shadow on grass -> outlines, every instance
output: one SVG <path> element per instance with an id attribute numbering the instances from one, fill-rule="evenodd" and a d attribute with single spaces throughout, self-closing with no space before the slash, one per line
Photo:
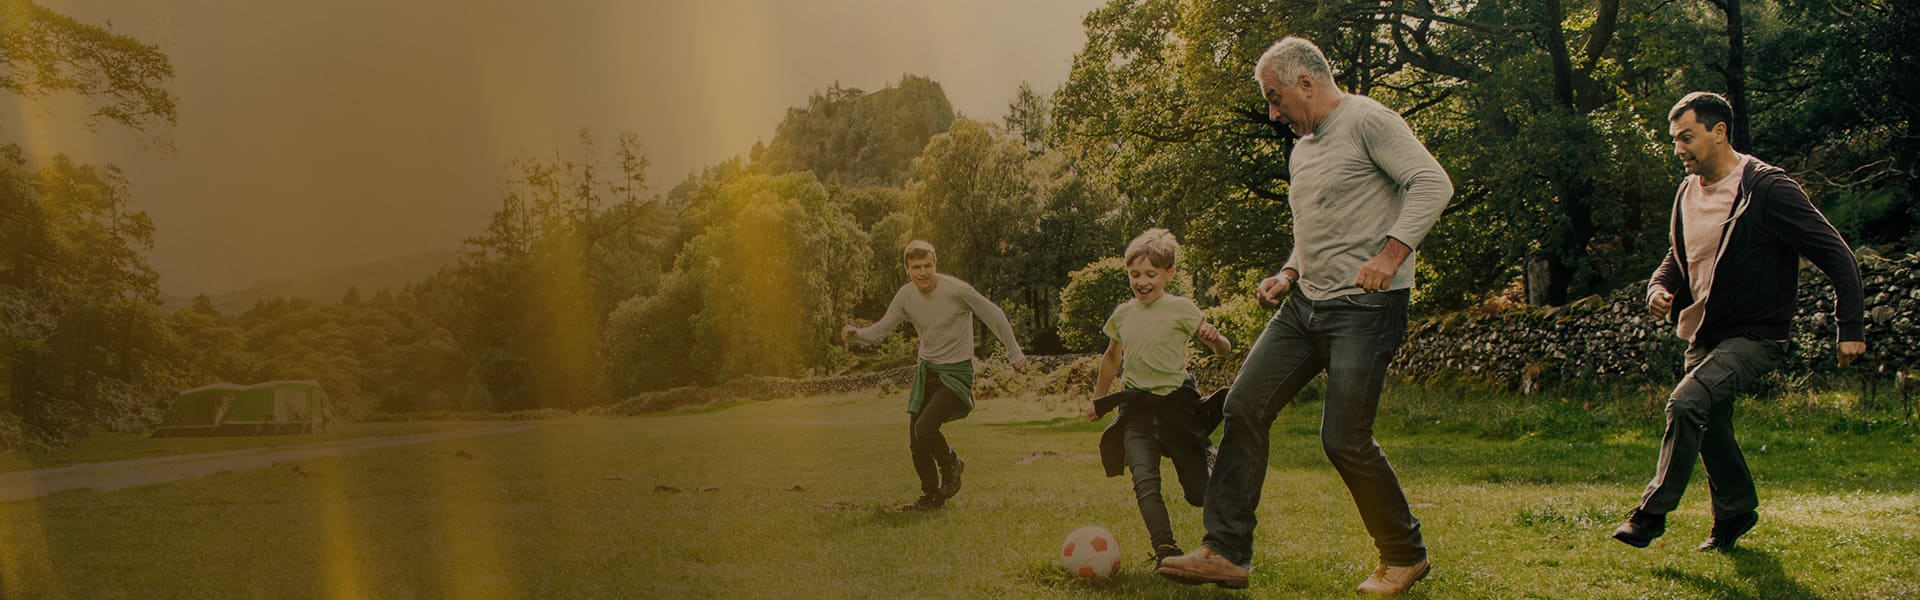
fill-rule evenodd
<path id="1" fill-rule="evenodd" d="M 1039 432 L 1095 432 L 1102 431 L 1107 425 L 1107 419 L 1091 422 L 1082 417 L 1057 417 L 1049 419 L 1025 421 L 991 422 L 983 423 L 983 427 L 1016 431 Z"/>
<path id="2" fill-rule="evenodd" d="M 1622 398 L 1595 398 L 1590 412 L 1581 398 L 1460 397 L 1402 389 L 1388 394 L 1393 402 L 1381 409 L 1376 436 L 1402 475 L 1440 482 L 1536 485 L 1588 484 L 1640 488 L 1654 471 L 1663 427 L 1656 409 L 1621 407 Z M 1920 485 L 1920 463 L 1892 458 L 1909 454 L 1915 434 L 1893 426 L 1834 433 L 1826 420 L 1786 418 L 1795 414 L 1791 409 L 1752 403 L 1742 416 L 1741 444 L 1757 473 L 1765 473 L 1770 488 L 1819 492 L 1834 489 L 1900 490 Z M 1321 404 L 1298 402 L 1282 411 L 1270 428 L 1270 469 L 1328 469 L 1319 438 Z M 1071 416 L 1035 420 L 986 423 L 984 427 L 1019 434 L 1080 436 L 1089 446 L 1108 421 L 1090 422 Z"/>
<path id="3" fill-rule="evenodd" d="M 1045 561 L 1030 561 L 1019 565 L 1008 577 L 1028 587 L 1083 593 L 1109 597 L 1144 598 L 1245 598 L 1250 597 L 1245 590 L 1229 590 L 1212 586 L 1185 586 L 1163 578 L 1153 573 L 1153 565 L 1148 561 L 1127 562 L 1119 572 L 1103 578 L 1084 579 L 1066 573 L 1059 564 Z"/>
<path id="4" fill-rule="evenodd" d="M 931 521 L 942 517 L 942 510 L 924 511 L 903 510 L 896 506 L 878 506 L 867 509 L 871 511 L 867 520 L 869 524 L 882 527 L 899 528 Z"/>
<path id="5" fill-rule="evenodd" d="M 1692 587 L 1708 597 L 1744 600 L 1786 600 L 1819 599 L 1823 597 L 1785 572 L 1776 556 L 1769 552 L 1736 547 L 1723 553 L 1734 563 L 1736 577 L 1755 592 L 1746 592 L 1733 583 L 1682 571 L 1673 567 L 1663 567 L 1652 572 L 1657 577 L 1670 580 Z"/>

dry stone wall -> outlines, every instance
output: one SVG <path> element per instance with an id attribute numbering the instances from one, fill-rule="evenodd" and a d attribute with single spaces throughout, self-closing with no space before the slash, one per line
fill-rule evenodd
<path id="1" fill-rule="evenodd" d="M 1674 336 L 1671 325 L 1647 315 L 1643 287 L 1633 286 L 1603 297 L 1590 297 L 1562 307 L 1544 308 L 1519 307 L 1495 311 L 1470 311 L 1435 317 L 1413 324 L 1393 367 L 1399 373 L 1417 381 L 1462 381 L 1500 386 L 1523 391 L 1568 384 L 1670 383 L 1679 378 L 1686 344 Z M 1891 378 L 1897 370 L 1920 368 L 1920 253 L 1894 259 L 1863 255 L 1861 266 L 1865 294 L 1868 353 L 1856 369 L 1873 376 Z M 1825 276 L 1803 262 L 1787 373 L 1836 372 L 1833 291 Z"/>

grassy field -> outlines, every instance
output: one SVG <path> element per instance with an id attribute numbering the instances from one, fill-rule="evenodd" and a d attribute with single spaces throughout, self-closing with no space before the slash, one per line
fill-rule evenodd
<path id="1" fill-rule="evenodd" d="M 1277 421 L 1250 591 L 1181 586 L 1152 575 L 1145 559 L 1144 536 L 1126 478 L 1104 478 L 1094 451 L 1100 426 L 1071 418 L 1075 405 L 1056 399 L 994 399 L 946 431 L 969 462 L 965 489 L 944 511 L 926 514 L 893 511 L 918 493 L 908 461 L 899 391 L 755 402 L 666 416 L 551 418 L 532 431 L 395 448 L 103 494 L 75 492 L 0 505 L 0 580 L 8 598 L 223 597 L 1069 598 L 1344 597 L 1373 568 L 1375 555 L 1344 489 L 1318 450 L 1316 402 L 1291 407 Z M 1649 549 L 1635 550 L 1606 538 L 1651 473 L 1659 430 L 1655 394 L 1633 395 L 1583 409 L 1581 400 L 1492 396 L 1401 387 L 1390 390 L 1378 427 L 1422 520 L 1435 569 L 1414 598 L 1870 598 L 1920 595 L 1920 471 L 1914 426 L 1852 410 L 1846 394 L 1795 394 L 1744 403 L 1738 423 L 1762 492 L 1762 522 L 1733 554 L 1694 553 L 1710 524 L 1704 480 L 1697 480 L 1666 536 Z M 1128 556 L 1118 576 L 1090 584 L 1062 575 L 1053 559 L 1062 535 L 1084 523 L 1114 530 Z M 1173 506 L 1175 530 L 1190 548 L 1201 536 L 1198 508 Z"/>
<path id="2" fill-rule="evenodd" d="M 54 451 L 0 455 L 0 473 L 107 461 L 184 455 L 223 451 L 292 446 L 366 438 L 452 431 L 497 425 L 491 421 L 409 421 L 411 422 L 330 423 L 327 431 L 315 434 L 242 437 L 205 437 L 153 438 L 146 434 L 128 433 L 110 433 L 91 436 Z"/>

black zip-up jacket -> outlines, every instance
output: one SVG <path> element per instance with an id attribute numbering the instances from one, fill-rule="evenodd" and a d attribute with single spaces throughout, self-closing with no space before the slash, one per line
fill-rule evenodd
<path id="1" fill-rule="evenodd" d="M 1804 256 L 1826 275 L 1835 288 L 1838 341 L 1864 341 L 1863 324 L 1864 295 L 1856 260 L 1848 244 L 1810 201 L 1798 183 L 1779 168 L 1749 157 L 1731 213 L 1721 229 L 1721 240 L 1708 305 L 1693 344 L 1709 348 L 1731 337 L 1747 336 L 1765 340 L 1787 340 L 1795 311 L 1799 256 Z M 1694 302 L 1686 257 L 1685 236 L 1680 203 L 1686 187 L 1684 180 L 1675 198 L 1669 252 L 1651 278 L 1649 294 L 1658 286 L 1674 296 L 1667 321 L 1676 323 L 1679 313 Z"/>

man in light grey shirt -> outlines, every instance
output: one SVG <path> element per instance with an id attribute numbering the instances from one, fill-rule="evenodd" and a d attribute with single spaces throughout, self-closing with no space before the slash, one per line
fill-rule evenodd
<path id="1" fill-rule="evenodd" d="M 939 429 L 944 422 L 964 418 L 974 406 L 971 391 L 973 383 L 974 318 L 986 324 L 1006 348 L 1008 360 L 1016 371 L 1023 371 L 1027 362 L 1004 312 L 965 281 L 937 272 L 936 254 L 932 244 L 918 239 L 908 244 L 903 254 L 910 282 L 897 291 L 882 319 L 863 329 L 849 324 L 841 331 L 844 340 L 872 345 L 886 338 L 903 319 L 912 323 L 919 338 L 918 359 L 907 409 L 910 416 L 910 450 L 924 495 L 902 510 L 935 510 L 959 491 L 964 464 Z"/>
<path id="2" fill-rule="evenodd" d="M 1267 324 L 1236 377 L 1224 407 L 1225 429 L 1204 504 L 1205 544 L 1194 552 L 1164 560 L 1157 573 L 1183 583 L 1247 587 L 1257 509 L 1264 481 L 1271 422 L 1322 369 L 1327 373 L 1321 437 L 1325 454 L 1342 477 L 1380 554 L 1380 565 L 1356 590 L 1365 593 L 1404 593 L 1430 570 L 1418 520 L 1412 516 L 1405 494 L 1372 431 L 1387 368 L 1406 334 L 1409 298 L 1416 268 L 1413 253 L 1453 195 L 1451 180 L 1399 115 L 1370 98 L 1340 91 L 1333 79 L 1330 65 L 1317 46 L 1291 36 L 1271 46 L 1256 64 L 1255 78 L 1269 105 L 1269 116 L 1300 137 L 1289 157 L 1289 204 L 1294 220 L 1295 246 L 1280 273 L 1261 282 L 1257 293 L 1262 304 L 1271 308 L 1290 295 L 1284 307 Z"/>

